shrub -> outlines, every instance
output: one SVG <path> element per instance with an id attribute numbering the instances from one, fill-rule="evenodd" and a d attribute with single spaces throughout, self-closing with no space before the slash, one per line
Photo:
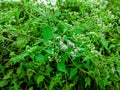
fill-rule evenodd
<path id="1" fill-rule="evenodd" d="M 50 4 L 46 6 L 42 3 L 36 4 L 31 1 L 26 3 L 24 0 L 20 2 L 0 2 L 0 17 L 1 18 L 0 23 L 0 86 L 1 90 L 35 90 L 39 89 L 44 90 L 44 89 L 51 90 L 91 90 L 89 89 L 96 90 L 109 90 L 107 89 L 114 90 L 112 89 L 119 90 L 120 88 L 120 42 L 119 44 L 120 36 L 120 29 L 119 25 L 120 23 L 119 10 L 116 8 L 110 8 L 108 2 L 103 0 L 90 2 L 89 0 L 84 1 L 72 0 L 67 0 L 63 2 L 59 0 L 55 6 Z M 116 10 L 116 12 L 113 11 Z"/>

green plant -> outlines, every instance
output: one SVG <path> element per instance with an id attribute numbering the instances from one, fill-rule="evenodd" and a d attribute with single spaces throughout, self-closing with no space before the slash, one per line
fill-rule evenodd
<path id="1" fill-rule="evenodd" d="M 89 89 L 96 90 L 119 90 L 120 88 L 120 42 L 119 44 L 120 36 L 120 19 L 118 7 L 114 8 L 109 6 L 109 4 L 103 0 L 96 0 L 92 2 L 89 0 L 84 1 L 74 0 L 67 0 L 63 2 L 62 0 L 58 0 L 55 5 L 50 4 L 46 6 L 43 3 L 37 4 L 34 3 L 36 2 L 23 0 L 19 2 L 8 2 L 0 1 L 0 8 L 2 8 L 0 11 L 0 90 L 35 90 L 39 89 L 44 90 L 44 89 L 49 90 L 91 90 Z"/>

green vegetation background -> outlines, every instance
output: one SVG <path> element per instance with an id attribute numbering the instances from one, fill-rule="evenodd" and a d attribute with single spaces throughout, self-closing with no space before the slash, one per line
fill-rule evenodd
<path id="1" fill-rule="evenodd" d="M 49 4 L 49 5 L 40 4 L 36 4 L 35 1 L 27 1 L 23 0 L 20 2 L 0 2 L 0 90 L 120 90 L 120 4 L 119 0 L 107 0 L 109 1 L 101 0 L 94 0 L 94 2 L 90 2 L 90 0 L 84 0 L 80 2 L 79 0 L 67 0 L 63 3 L 62 0 L 57 0 L 56 5 Z"/>

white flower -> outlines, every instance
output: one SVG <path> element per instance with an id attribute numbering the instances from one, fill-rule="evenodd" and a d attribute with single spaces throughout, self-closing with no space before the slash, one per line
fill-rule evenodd
<path id="1" fill-rule="evenodd" d="M 105 4 L 108 4 L 108 1 L 105 1 Z"/>
<path id="2" fill-rule="evenodd" d="M 71 56 L 74 56 L 72 57 L 76 56 L 75 52 L 71 52 Z"/>
<path id="3" fill-rule="evenodd" d="M 74 53 L 75 52 L 71 52 L 72 56 Z"/>
<path id="4" fill-rule="evenodd" d="M 75 48 L 75 44 L 73 42 L 69 41 L 68 40 L 68 44 L 72 46 L 74 48 Z"/>
<path id="5" fill-rule="evenodd" d="M 97 2 L 96 4 L 98 5 L 101 4 Z"/>
<path id="6" fill-rule="evenodd" d="M 66 50 L 68 48 L 64 43 L 62 46 L 62 49 Z"/>
<path id="7" fill-rule="evenodd" d="M 37 0 L 37 3 L 41 3 L 41 1 L 39 0 Z"/>
<path id="8" fill-rule="evenodd" d="M 78 49 L 74 49 L 74 52 L 78 52 Z"/>
<path id="9" fill-rule="evenodd" d="M 60 43 L 60 45 L 63 45 L 64 44 L 61 40 Z"/>
<path id="10" fill-rule="evenodd" d="M 49 56 L 48 55 L 48 60 L 51 61 L 53 61 L 51 57 Z"/>
<path id="11" fill-rule="evenodd" d="M 68 48 L 66 44 L 64 44 L 61 40 L 60 42 L 61 48 L 65 50 Z"/>
<path id="12" fill-rule="evenodd" d="M 60 39 L 61 37 L 62 36 L 57 36 L 56 39 Z"/>
<path id="13" fill-rule="evenodd" d="M 94 32 L 88 32 L 91 34 L 97 34 Z"/>
<path id="14" fill-rule="evenodd" d="M 114 15 L 111 15 L 111 18 L 114 19 Z"/>
<path id="15" fill-rule="evenodd" d="M 48 56 L 48 60 L 49 59 L 52 57 Z"/>

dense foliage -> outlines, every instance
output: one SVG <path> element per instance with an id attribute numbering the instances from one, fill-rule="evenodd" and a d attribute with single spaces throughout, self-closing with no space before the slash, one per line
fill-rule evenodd
<path id="1" fill-rule="evenodd" d="M 107 1 L 103 0 L 68 0 L 64 1 L 60 0 L 57 1 L 56 5 L 52 5 L 50 2 L 48 5 L 40 4 L 27 0 L 30 2 L 24 1 L 18 2 L 0 2 L 0 64 L 0 90 L 120 90 L 120 6 L 119 0 L 111 0 Z"/>

